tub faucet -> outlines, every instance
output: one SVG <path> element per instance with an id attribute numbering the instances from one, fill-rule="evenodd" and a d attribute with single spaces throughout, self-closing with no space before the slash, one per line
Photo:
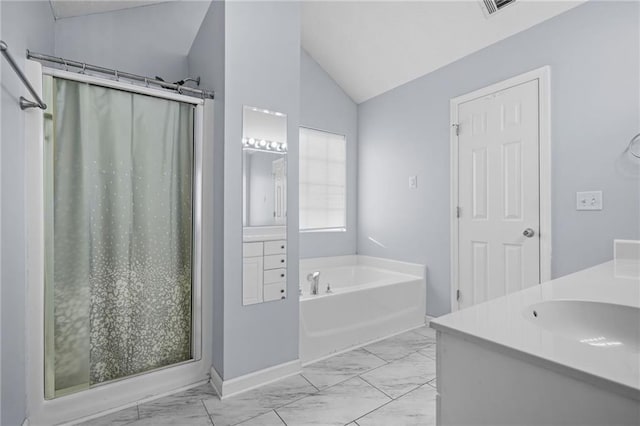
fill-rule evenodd
<path id="1" fill-rule="evenodd" d="M 320 277 L 320 271 L 316 271 L 311 273 L 307 274 L 307 279 L 311 284 L 310 292 L 313 296 L 318 294 L 319 283 Z"/>

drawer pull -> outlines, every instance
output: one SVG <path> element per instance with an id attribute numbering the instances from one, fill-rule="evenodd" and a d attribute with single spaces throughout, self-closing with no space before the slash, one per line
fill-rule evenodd
<path id="1" fill-rule="evenodd" d="M 283 249 L 286 247 L 283 245 L 279 248 Z"/>
<path id="2" fill-rule="evenodd" d="M 283 273 L 279 275 L 281 276 L 279 277 L 285 277 L 285 274 Z"/>
<path id="3" fill-rule="evenodd" d="M 283 263 L 286 261 L 283 259 L 281 259 L 280 262 Z"/>
<path id="4" fill-rule="evenodd" d="M 280 292 L 283 293 L 286 291 L 283 289 L 281 289 Z"/>

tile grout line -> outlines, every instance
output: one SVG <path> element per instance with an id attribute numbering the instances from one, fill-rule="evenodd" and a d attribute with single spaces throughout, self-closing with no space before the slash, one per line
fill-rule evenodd
<path id="1" fill-rule="evenodd" d="M 256 415 L 239 423 L 235 423 L 231 426 L 237 426 L 242 424 L 262 415 L 266 414 L 270 411 L 274 411 L 278 414 L 276 410 L 299 401 L 310 396 L 318 394 L 321 390 L 316 390 L 315 392 L 309 393 L 305 395 L 287 402 L 283 404 L 279 404 L 270 408 L 266 411 Z M 301 376 L 307 381 L 308 381 L 302 374 L 298 374 Z M 318 389 L 314 385 L 310 383 L 313 388 Z M 206 405 L 205 408 L 206 410 Z M 285 424 L 286 426 L 286 421 Z"/>
<path id="2" fill-rule="evenodd" d="M 320 392 L 320 388 L 319 388 L 315 385 L 301 372 L 302 373 L 299 373 L 302 378 L 304 379 L 312 386 L 316 389 L 316 393 L 319 392 Z"/>
<path id="3" fill-rule="evenodd" d="M 425 348 L 422 348 L 415 352 L 415 354 L 417 354 L 429 360 L 435 361 L 434 359 L 426 355 L 421 353 L 420 351 Z"/>
<path id="4" fill-rule="evenodd" d="M 385 364 L 383 364 L 377 367 L 371 368 L 360 373 L 357 373 L 353 375 L 348 377 L 345 379 L 320 389 L 313 385 L 318 389 L 317 393 L 321 393 L 327 390 L 337 386 L 355 378 L 360 377 L 361 374 L 365 374 L 375 370 L 379 368 L 389 364 L 389 362 L 385 361 Z"/>
<path id="5" fill-rule="evenodd" d="M 374 385 L 369 382 L 363 378 L 359 376 L 357 377 L 359 378 L 366 383 L 386 396 L 392 400 L 394 400 L 394 398 L 378 388 Z"/>
<path id="6" fill-rule="evenodd" d="M 359 424 L 357 421 L 369 415 L 391 403 L 395 401 L 393 399 L 389 401 L 362 415 L 358 417 L 354 420 L 352 421 L 354 422 L 359 425 Z"/>
<path id="7" fill-rule="evenodd" d="M 203 408 L 205 413 L 207 414 L 207 418 L 208 418 L 212 426 L 215 426 L 212 418 L 210 414 L 207 409 L 203 399 L 199 399 L 199 401 Z"/>
<path id="8" fill-rule="evenodd" d="M 370 411 L 364 414 L 352 421 L 359 425 L 357 421 L 373 413 L 386 406 L 411 393 L 416 391 L 426 384 L 426 383 L 422 385 L 421 385 L 416 388 L 409 391 L 401 395 L 394 399 L 393 398 L 389 401 Z M 374 388 L 376 387 L 372 385 Z"/>
<path id="9" fill-rule="evenodd" d="M 419 351 L 425 349 L 425 347 L 412 351 L 407 354 L 402 356 L 402 357 L 395 359 L 391 361 L 387 361 L 379 357 L 377 357 L 381 359 L 386 362 L 384 364 L 359 374 L 365 374 L 369 372 L 373 371 L 385 366 L 404 359 L 412 355 L 417 353 L 423 357 L 430 359 L 435 361 L 435 359 L 429 357 L 423 354 L 419 354 Z"/>
<path id="10" fill-rule="evenodd" d="M 385 362 L 385 363 L 389 363 L 391 361 L 388 361 L 376 354 L 367 349 L 365 348 L 367 347 L 362 347 L 361 349 L 365 350 L 365 351 L 381 360 Z"/>
<path id="11" fill-rule="evenodd" d="M 277 411 L 275 409 L 273 410 L 274 412 L 282 422 L 285 426 L 289 426 L 287 424 Z"/>

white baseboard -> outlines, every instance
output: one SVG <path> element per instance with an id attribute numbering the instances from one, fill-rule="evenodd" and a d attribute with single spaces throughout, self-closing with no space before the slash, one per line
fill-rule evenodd
<path id="1" fill-rule="evenodd" d="M 435 318 L 435 317 L 427 315 L 425 315 L 425 325 L 429 326 L 430 325 L 430 321 Z"/>
<path id="2" fill-rule="evenodd" d="M 231 396 L 262 386 L 293 375 L 297 374 L 301 372 L 301 364 L 299 360 L 296 360 L 281 364 L 251 373 L 228 380 L 223 380 L 212 366 L 211 371 L 211 383 L 221 399 L 225 399 Z"/>

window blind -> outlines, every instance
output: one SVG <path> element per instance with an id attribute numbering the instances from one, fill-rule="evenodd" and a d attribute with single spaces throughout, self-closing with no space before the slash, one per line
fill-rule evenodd
<path id="1" fill-rule="evenodd" d="M 346 228 L 346 141 L 345 136 L 322 131 L 305 128 L 300 128 L 299 155 L 299 221 L 301 230 L 330 230 Z"/>

